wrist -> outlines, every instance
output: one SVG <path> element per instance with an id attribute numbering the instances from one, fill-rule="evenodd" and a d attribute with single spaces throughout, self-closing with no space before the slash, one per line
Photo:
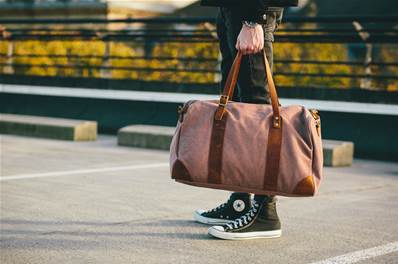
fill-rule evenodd
<path id="1" fill-rule="evenodd" d="M 243 20 L 245 21 L 242 21 L 243 26 L 245 26 L 252 29 L 255 28 L 257 28 L 255 27 L 259 24 L 258 23 L 251 21 Z"/>

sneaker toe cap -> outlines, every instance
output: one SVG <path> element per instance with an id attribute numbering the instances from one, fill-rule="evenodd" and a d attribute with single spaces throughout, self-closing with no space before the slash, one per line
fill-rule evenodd
<path id="1" fill-rule="evenodd" d="M 224 232 L 224 228 L 221 226 L 213 226 L 211 227 L 210 227 L 208 231 L 209 231 L 210 234 L 211 232 L 212 231 L 217 231 Z"/>
<path id="2" fill-rule="evenodd" d="M 201 215 L 206 211 L 202 209 L 201 209 L 197 209 L 195 212 L 195 214 Z"/>

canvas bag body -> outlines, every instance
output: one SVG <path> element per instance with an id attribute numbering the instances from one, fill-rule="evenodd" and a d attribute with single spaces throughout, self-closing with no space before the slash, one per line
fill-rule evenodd
<path id="1" fill-rule="evenodd" d="M 302 106 L 295 106 L 279 107 L 277 98 L 271 94 L 274 105 L 242 103 L 229 101 L 223 106 L 222 100 L 196 101 L 189 101 L 182 107 L 176 129 L 170 147 L 170 170 L 172 178 L 179 182 L 195 186 L 251 193 L 290 196 L 312 196 L 317 192 L 322 176 L 323 155 L 319 117 L 315 111 L 308 110 Z M 242 54 L 238 54 L 226 85 L 224 96 L 232 92 L 235 84 L 233 76 L 235 71 L 236 78 L 239 66 L 237 62 Z M 276 107 L 281 121 L 279 128 L 273 127 Z M 275 132 L 280 139 L 279 150 L 275 153 Z"/>

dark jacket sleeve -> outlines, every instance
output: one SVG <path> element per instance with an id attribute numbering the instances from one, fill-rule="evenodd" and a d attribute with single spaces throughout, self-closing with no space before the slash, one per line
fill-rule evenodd
<path id="1" fill-rule="evenodd" d="M 247 5 L 243 6 L 242 7 L 242 16 L 243 20 L 252 21 L 257 21 L 260 16 L 262 15 L 269 5 L 269 1 L 259 0 L 247 0 Z"/>
<path id="2" fill-rule="evenodd" d="M 201 4 L 204 6 L 211 6 L 226 7 L 231 9 L 233 13 L 239 14 L 242 20 L 255 21 L 261 20 L 261 18 L 265 10 L 269 7 L 279 7 L 298 6 L 298 0 L 201 0 Z"/>

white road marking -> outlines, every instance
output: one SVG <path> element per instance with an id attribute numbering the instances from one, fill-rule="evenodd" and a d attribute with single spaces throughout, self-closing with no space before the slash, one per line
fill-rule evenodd
<path id="1" fill-rule="evenodd" d="M 0 181 L 8 181 L 26 179 L 38 178 L 51 177 L 56 177 L 68 175 L 86 174 L 104 172 L 108 172 L 128 170 L 142 169 L 151 168 L 164 167 L 169 166 L 169 163 L 155 163 L 151 164 L 144 164 L 125 166 L 114 167 L 100 168 L 86 169 L 78 170 L 62 171 L 58 171 L 41 173 L 9 176 L 0 177 Z"/>
<path id="2" fill-rule="evenodd" d="M 81 88 L 53 87 L 20 85 L 0 84 L 0 93 L 29 94 L 35 95 L 58 96 L 86 98 L 92 98 L 118 100 L 144 101 L 159 102 L 184 103 L 189 100 L 216 100 L 220 97 L 217 95 L 186 93 L 160 92 L 136 91 L 114 90 L 101 89 Z M 398 116 L 398 105 L 390 104 L 366 103 L 317 100 L 281 98 L 280 100 L 282 105 L 302 105 L 308 108 L 314 108 L 322 111 L 341 112 L 367 114 L 377 114 Z"/>
<path id="3" fill-rule="evenodd" d="M 349 264 L 354 263 L 379 256 L 380 256 L 392 253 L 398 251 L 398 241 L 380 246 L 375 247 L 357 251 L 338 256 L 327 259 L 318 262 L 314 262 L 310 264 Z"/>

